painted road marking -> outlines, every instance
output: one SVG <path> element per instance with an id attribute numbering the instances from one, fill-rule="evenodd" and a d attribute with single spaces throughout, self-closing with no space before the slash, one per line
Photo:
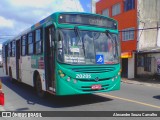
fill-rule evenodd
<path id="1" fill-rule="evenodd" d="M 160 86 L 160 85 L 151 83 L 146 83 L 134 81 L 133 82 L 131 81 L 122 80 L 122 83 L 129 84 L 142 85 L 150 87 L 158 88 L 159 90 Z"/>
<path id="2" fill-rule="evenodd" d="M 160 109 L 160 106 L 158 106 L 146 103 L 137 101 L 136 100 L 126 99 L 128 98 L 123 98 L 116 96 L 110 95 L 108 94 L 98 93 L 98 95 L 101 95 L 105 97 L 115 98 L 121 100 L 134 103 L 141 104 L 142 105 L 151 107 Z"/>

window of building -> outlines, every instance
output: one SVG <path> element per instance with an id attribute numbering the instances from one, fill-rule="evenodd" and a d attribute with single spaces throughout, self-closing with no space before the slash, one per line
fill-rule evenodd
<path id="1" fill-rule="evenodd" d="M 139 55 L 137 58 L 138 58 L 137 61 L 137 66 L 140 67 L 144 67 L 144 56 Z"/>
<path id="2" fill-rule="evenodd" d="M 107 16 L 109 16 L 109 11 L 110 10 L 106 9 L 102 11 L 102 15 Z"/>
<path id="3" fill-rule="evenodd" d="M 117 4 L 113 6 L 112 7 L 112 16 L 114 16 L 120 14 L 120 3 Z"/>
<path id="4" fill-rule="evenodd" d="M 122 41 L 134 40 L 134 32 L 135 32 L 134 28 L 126 28 L 128 29 L 123 29 L 122 32 Z"/>
<path id="5" fill-rule="evenodd" d="M 124 11 L 126 11 L 131 10 L 135 8 L 135 0 L 125 0 L 124 3 Z"/>
<path id="6" fill-rule="evenodd" d="M 34 52 L 34 40 L 33 33 L 29 33 L 28 36 L 28 54 L 33 54 Z"/>
<path id="7" fill-rule="evenodd" d="M 22 49 L 22 56 L 26 55 L 26 39 L 27 41 L 26 36 L 23 36 L 22 39 L 22 45 L 21 43 L 22 47 L 21 46 Z"/>
<path id="8" fill-rule="evenodd" d="M 151 57 L 149 57 L 145 56 L 144 59 L 144 71 L 152 72 L 151 71 Z"/>
<path id="9" fill-rule="evenodd" d="M 15 41 L 12 41 L 12 53 L 11 51 L 12 55 L 10 55 L 14 57 L 15 55 Z"/>
<path id="10" fill-rule="evenodd" d="M 42 36 L 41 29 L 37 29 L 39 30 L 36 30 L 35 35 L 35 42 L 36 50 L 36 54 L 38 54 L 42 53 Z"/>

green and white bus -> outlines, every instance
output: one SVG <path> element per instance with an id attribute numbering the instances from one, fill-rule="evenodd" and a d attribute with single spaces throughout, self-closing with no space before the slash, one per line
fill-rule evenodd
<path id="1" fill-rule="evenodd" d="M 25 31 L 21 33 L 14 38 L 3 43 L 3 68 L 6 74 L 10 76 L 11 80 L 14 79 L 34 87 L 37 93 L 42 98 L 46 92 L 57 95 L 69 95 L 86 94 L 102 92 L 106 92 L 120 89 L 120 44 L 118 35 L 117 22 L 110 18 L 101 15 L 95 14 L 76 12 L 58 12 L 53 14 L 42 20 Z"/>

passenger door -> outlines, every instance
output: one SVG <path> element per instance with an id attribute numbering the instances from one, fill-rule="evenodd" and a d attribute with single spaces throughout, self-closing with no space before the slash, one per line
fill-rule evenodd
<path id="1" fill-rule="evenodd" d="M 20 45 L 20 39 L 16 41 L 16 79 L 19 80 L 20 80 L 20 50 L 21 52 Z"/>
<path id="2" fill-rule="evenodd" d="M 55 36 L 55 30 L 53 24 L 52 26 L 46 27 L 45 29 L 45 33 L 44 48 L 44 52 L 45 68 L 45 77 L 47 90 L 54 92 L 55 92 L 55 48 L 54 44 Z"/>
<path id="3" fill-rule="evenodd" d="M 7 76 L 8 74 L 8 62 L 7 64 L 8 60 L 7 61 L 8 57 L 8 45 L 5 45 L 5 60 L 4 58 L 5 64 L 5 70 Z"/>

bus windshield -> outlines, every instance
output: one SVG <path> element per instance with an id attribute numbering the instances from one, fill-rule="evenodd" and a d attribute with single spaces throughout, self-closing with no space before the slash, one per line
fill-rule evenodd
<path id="1" fill-rule="evenodd" d="M 108 32 L 104 32 L 86 31 L 78 30 L 78 35 L 74 29 L 60 29 L 59 32 L 58 43 L 57 48 L 58 53 L 57 56 L 59 61 L 64 63 L 71 64 L 114 64 L 119 63 L 119 48 L 118 35 L 116 34 L 112 34 Z"/>

